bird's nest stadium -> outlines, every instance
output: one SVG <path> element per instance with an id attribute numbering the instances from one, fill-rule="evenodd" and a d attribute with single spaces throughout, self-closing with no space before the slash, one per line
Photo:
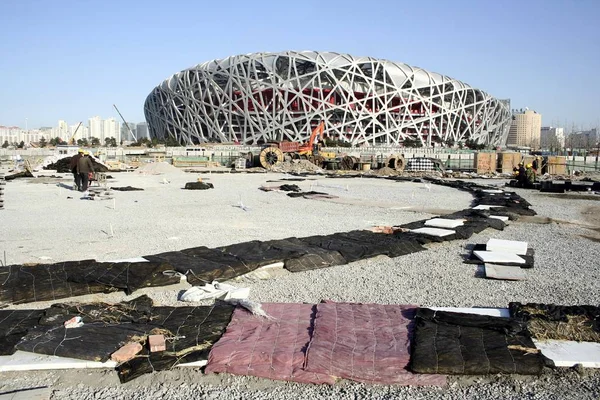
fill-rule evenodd
<path id="1" fill-rule="evenodd" d="M 445 145 L 471 140 L 491 146 L 505 144 L 511 120 L 508 101 L 497 99 L 456 79 L 404 64 L 368 57 L 359 57 L 329 52 L 289 52 L 259 53 L 233 56 L 203 63 L 175 74 L 153 89 L 145 101 L 144 110 L 151 136 L 163 139 L 171 137 L 186 145 L 212 142 L 256 145 L 274 141 L 306 141 L 313 130 L 321 121 L 325 122 L 324 137 L 357 145 L 403 145 L 407 140 L 418 141 L 424 146 Z"/>

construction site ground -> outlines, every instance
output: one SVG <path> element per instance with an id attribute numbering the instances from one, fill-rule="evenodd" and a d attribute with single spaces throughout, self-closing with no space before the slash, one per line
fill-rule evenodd
<path id="1" fill-rule="evenodd" d="M 5 186 L 4 209 L 0 211 L 0 259 L 8 264 L 41 263 L 89 259 L 109 261 L 199 246 L 213 247 L 246 241 L 298 237 L 401 224 L 470 207 L 471 194 L 423 182 L 400 182 L 369 178 L 333 179 L 314 174 L 294 183 L 304 190 L 325 192 L 338 198 L 318 200 L 288 197 L 284 192 L 261 192 L 258 188 L 287 182 L 271 182 L 294 177 L 283 173 L 186 173 L 177 169 L 149 169 L 145 172 L 110 173 L 107 187 L 137 187 L 145 190 L 105 194 L 106 200 L 84 200 L 79 192 L 71 190 L 72 175 L 43 171 L 44 177 L 14 180 Z M 288 273 L 266 280 L 242 278 L 232 284 L 251 288 L 250 299 L 259 302 L 317 302 L 324 300 L 450 307 L 506 307 L 510 301 L 564 304 L 600 304 L 600 254 L 600 195 L 550 195 L 530 190 L 510 188 L 529 201 L 538 215 L 511 222 L 504 231 L 486 230 L 466 240 L 429 244 L 429 250 L 396 258 L 379 257 L 350 264 L 306 272 Z M 227 375 L 204 375 L 198 368 L 157 372 L 121 385 L 114 370 L 0 372 L 0 393 L 36 387 L 48 387 L 51 399 L 153 398 L 185 399 L 196 398 L 219 399 L 365 398 L 386 399 L 432 398 L 441 399 L 477 398 L 592 399 L 600 397 L 600 373 L 596 370 L 566 369 L 545 372 L 541 377 L 497 376 L 451 377 L 447 388 L 380 386 L 343 381 L 334 385 L 306 385 Z M 512 282 L 481 279 L 476 266 L 463 263 L 469 244 L 484 243 L 491 238 L 527 241 L 536 251 L 535 268 L 527 271 L 526 281 Z M 95 302 L 116 302 L 147 294 L 159 305 L 185 305 L 176 299 L 185 284 L 169 287 L 143 289 L 127 297 L 124 293 L 90 295 L 60 301 Z M 185 183 L 199 180 L 214 184 L 214 190 L 183 190 Z M 46 308 L 54 301 L 9 306 L 13 308 Z M 485 179 L 480 182 L 502 186 L 507 180 Z"/>

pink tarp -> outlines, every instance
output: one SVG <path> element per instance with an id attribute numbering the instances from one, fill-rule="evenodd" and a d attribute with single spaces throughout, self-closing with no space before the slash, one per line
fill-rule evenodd
<path id="1" fill-rule="evenodd" d="M 224 372 L 239 375 L 248 375 L 280 380 L 286 380 L 305 383 L 326 383 L 333 384 L 336 379 L 330 375 L 304 371 L 303 366 L 305 359 L 305 352 L 309 342 L 313 319 L 314 305 L 279 303 L 263 303 L 262 307 L 272 319 L 255 316 L 239 306 L 235 311 L 225 333 L 217 343 L 212 347 L 207 364 L 206 371 L 219 373 Z"/>
<path id="2" fill-rule="evenodd" d="M 412 332 L 412 321 L 416 312 L 416 306 L 365 304 L 335 303 L 330 302 L 317 305 L 317 311 L 312 338 L 306 356 L 305 370 L 310 372 L 370 383 L 410 385 L 445 385 L 447 376 L 414 374 L 406 369 L 410 360 L 410 336 Z"/>

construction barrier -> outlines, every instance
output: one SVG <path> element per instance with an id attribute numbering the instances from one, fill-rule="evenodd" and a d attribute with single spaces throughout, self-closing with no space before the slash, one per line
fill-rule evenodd
<path id="1" fill-rule="evenodd" d="M 496 153 L 477 153 L 475 160 L 475 169 L 478 174 L 490 173 L 496 171 Z"/>
<path id="2" fill-rule="evenodd" d="M 562 175 L 567 174 L 567 168 L 566 157 L 562 156 L 548 156 L 548 173 L 552 175 Z"/>

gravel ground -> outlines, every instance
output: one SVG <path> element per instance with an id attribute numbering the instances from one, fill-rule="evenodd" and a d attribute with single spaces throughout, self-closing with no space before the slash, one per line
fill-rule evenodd
<path id="1" fill-rule="evenodd" d="M 456 210 L 468 207 L 472 199 L 470 194 L 441 186 L 370 179 L 317 179 L 296 183 L 305 190 L 318 190 L 341 196 L 338 202 L 292 199 L 281 193 L 258 191 L 257 187 L 270 180 L 283 178 L 283 174 L 178 174 L 143 176 L 133 173 L 113 174 L 112 186 L 132 186 L 144 188 L 143 192 L 115 192 L 116 209 L 111 201 L 79 201 L 78 193 L 59 188 L 54 179 L 9 182 L 6 187 L 5 210 L 1 211 L 0 251 L 5 250 L 8 263 L 47 262 L 92 258 L 110 260 L 202 245 L 210 247 L 256 239 L 275 239 L 361 229 L 374 225 L 393 225 L 430 217 L 425 211 L 437 209 Z M 502 232 L 489 229 L 464 241 L 432 244 L 427 251 L 393 259 L 382 257 L 315 271 L 285 275 L 269 280 L 252 282 L 244 279 L 237 284 L 251 287 L 250 299 L 265 302 L 317 302 L 323 299 L 342 301 L 386 303 L 411 303 L 426 306 L 483 306 L 504 307 L 511 301 L 575 304 L 599 304 L 600 248 L 597 242 L 581 237 L 595 233 L 581 225 L 600 225 L 597 219 L 599 201 L 556 199 L 533 191 L 515 190 L 531 203 L 540 216 L 572 222 L 560 224 L 539 218 L 532 221 L 550 223 L 513 222 Z M 506 376 L 452 378 L 449 388 L 405 388 L 341 382 L 332 387 L 294 384 L 247 377 L 201 375 L 198 370 L 187 369 L 157 373 L 120 386 L 114 371 L 55 371 L 0 374 L 0 393 L 20 388 L 48 385 L 54 389 L 52 398 L 77 399 L 205 398 L 209 399 L 318 398 L 356 399 L 427 398 L 456 399 L 461 398 L 596 399 L 600 397 L 600 373 L 588 370 L 547 371 L 541 378 Z M 477 266 L 462 263 L 468 244 L 486 242 L 490 237 L 527 241 L 536 251 L 535 268 L 526 272 L 529 280 L 518 283 L 479 279 Z M 79 297 L 77 301 L 119 301 L 147 293 L 160 305 L 177 305 L 177 293 L 187 286 L 183 284 L 166 288 L 145 289 L 130 297 L 120 293 Z M 185 182 L 196 180 L 200 175 L 215 185 L 214 191 L 181 191 Z M 51 302 L 20 305 L 14 308 L 47 307 Z M 484 180 L 486 184 L 502 185 L 504 181 Z M 240 197 L 248 212 L 237 207 Z M 406 211 L 407 206 L 420 212 Z M 114 236 L 109 238 L 111 224 Z M 170 184 L 161 183 L 164 177 Z"/>

